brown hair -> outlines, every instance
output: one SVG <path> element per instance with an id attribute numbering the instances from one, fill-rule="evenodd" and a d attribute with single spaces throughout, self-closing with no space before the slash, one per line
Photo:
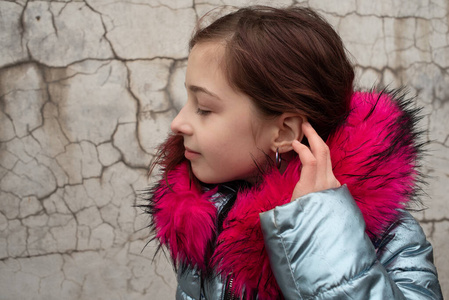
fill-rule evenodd
<path id="1" fill-rule="evenodd" d="M 245 7 L 219 18 L 204 28 L 199 27 L 204 20 L 200 18 L 199 25 L 189 43 L 190 50 L 198 43 L 214 41 L 225 43 L 225 70 L 230 85 L 248 95 L 262 114 L 266 116 L 276 116 L 286 112 L 299 112 L 308 119 L 319 135 L 325 140 L 345 119 L 349 111 L 349 103 L 353 90 L 354 69 L 346 54 L 341 38 L 326 21 L 311 9 L 300 7 L 293 7 L 281 9 L 262 6 Z M 174 141 L 182 137 L 170 137 L 171 141 L 161 146 L 156 164 L 164 162 L 166 170 L 170 170 L 182 160 L 184 150 L 174 151 Z"/>

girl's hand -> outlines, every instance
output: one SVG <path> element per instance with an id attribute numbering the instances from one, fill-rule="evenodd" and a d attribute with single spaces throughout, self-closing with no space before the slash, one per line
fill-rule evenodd
<path id="1" fill-rule="evenodd" d="M 329 148 L 313 128 L 309 122 L 304 122 L 302 125 L 302 129 L 309 142 L 310 150 L 308 147 L 296 140 L 292 144 L 293 148 L 298 154 L 302 165 L 301 176 L 293 191 L 292 197 L 292 201 L 300 197 L 309 193 L 320 191 L 331 188 L 336 188 L 341 186 L 340 182 L 335 177 L 333 174 Z"/>

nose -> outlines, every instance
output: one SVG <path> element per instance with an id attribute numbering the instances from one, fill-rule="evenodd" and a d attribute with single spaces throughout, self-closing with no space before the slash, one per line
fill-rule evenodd
<path id="1" fill-rule="evenodd" d="M 186 116 L 186 106 L 184 106 L 171 123 L 171 128 L 172 132 L 176 134 L 191 135 L 193 132 L 193 128 L 188 119 Z"/>

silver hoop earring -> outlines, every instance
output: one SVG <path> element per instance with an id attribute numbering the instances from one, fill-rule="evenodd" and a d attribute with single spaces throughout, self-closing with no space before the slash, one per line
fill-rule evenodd
<path id="1" fill-rule="evenodd" d="M 282 159 L 280 154 L 279 152 L 279 148 L 277 148 L 276 151 L 275 160 L 275 164 L 277 169 L 281 169 L 280 168 L 282 162 Z"/>

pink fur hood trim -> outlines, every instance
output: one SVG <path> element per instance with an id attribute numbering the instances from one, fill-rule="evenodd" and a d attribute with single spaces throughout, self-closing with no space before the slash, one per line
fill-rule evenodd
<path id="1" fill-rule="evenodd" d="M 257 293 L 260 299 L 272 299 L 279 294 L 279 289 L 272 273 L 266 251 L 260 224 L 259 214 L 289 202 L 294 187 L 300 176 L 300 160 L 290 163 L 285 172 L 281 174 L 275 169 L 264 175 L 263 185 L 239 192 L 235 203 L 224 221 L 222 232 L 216 238 L 217 218 L 217 210 L 211 198 L 216 193 L 216 189 L 202 193 L 190 182 L 187 163 L 183 163 L 167 175 L 167 181 L 163 178 L 154 190 L 146 208 L 151 215 L 156 239 L 169 249 L 173 263 L 197 267 L 201 270 L 212 269 L 225 276 L 232 276 L 234 291 L 241 295 L 244 290 L 247 296 Z M 397 93 L 371 93 L 355 92 L 351 102 L 351 112 L 346 121 L 327 141 L 331 152 L 334 174 L 342 184 L 346 184 L 362 213 L 366 223 L 366 231 L 372 240 L 380 238 L 385 230 L 397 217 L 397 210 L 405 207 L 415 194 L 418 175 L 416 169 L 420 146 L 416 144 L 416 134 L 414 130 L 417 111 L 409 108 L 411 102 Z"/>

